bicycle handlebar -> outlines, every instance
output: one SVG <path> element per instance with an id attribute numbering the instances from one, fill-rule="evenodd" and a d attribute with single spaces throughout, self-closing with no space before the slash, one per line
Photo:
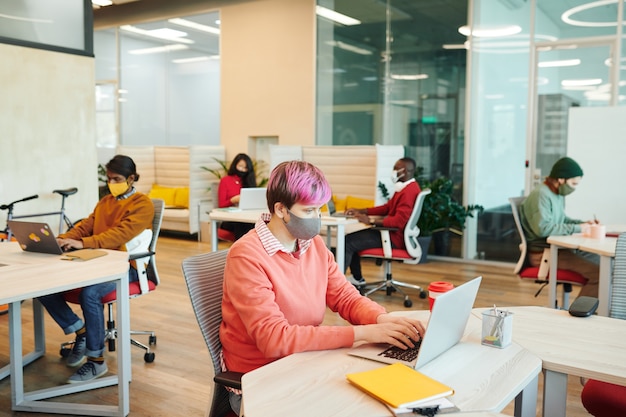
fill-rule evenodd
<path id="1" fill-rule="evenodd" d="M 35 199 L 39 197 L 38 195 L 31 195 L 33 196 L 26 197 L 22 199 L 15 201 L 6 205 L 0 205 L 0 210 L 6 210 L 13 206 L 15 204 L 20 202 L 24 202 L 30 200 Z"/>

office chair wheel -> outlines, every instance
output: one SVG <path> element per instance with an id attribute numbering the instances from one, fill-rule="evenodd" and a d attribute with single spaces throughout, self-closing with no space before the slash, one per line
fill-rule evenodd
<path id="1" fill-rule="evenodd" d="M 149 353 L 145 353 L 144 356 L 144 361 L 147 363 L 152 363 L 155 359 L 155 353 L 151 352 Z"/>
<path id="2" fill-rule="evenodd" d="M 156 335 L 150 335 L 149 338 L 149 345 L 156 345 L 157 341 L 157 339 Z"/>
<path id="3" fill-rule="evenodd" d="M 413 303 L 412 302 L 408 297 L 409 296 L 405 297 L 404 303 L 404 307 L 408 308 L 412 307 Z"/>
<path id="4" fill-rule="evenodd" d="M 427 292 L 425 290 L 421 290 L 419 295 L 420 299 L 425 299 L 427 296 Z"/>

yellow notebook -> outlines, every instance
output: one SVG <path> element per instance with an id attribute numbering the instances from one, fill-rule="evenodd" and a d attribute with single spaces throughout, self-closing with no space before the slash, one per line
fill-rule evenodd
<path id="1" fill-rule="evenodd" d="M 348 381 L 372 396 L 395 408 L 410 408 L 417 407 L 419 403 L 455 394 L 453 389 L 421 373 L 400 363 L 396 363 L 372 370 L 346 375 Z"/>

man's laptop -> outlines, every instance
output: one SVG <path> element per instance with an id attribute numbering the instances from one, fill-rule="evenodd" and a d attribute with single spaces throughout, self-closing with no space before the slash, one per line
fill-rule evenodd
<path id="1" fill-rule="evenodd" d="M 330 217 L 343 217 L 348 218 L 354 216 L 344 214 L 344 212 L 338 212 L 336 211 L 336 207 L 332 199 L 327 202 L 327 205 Z"/>
<path id="2" fill-rule="evenodd" d="M 54 234 L 47 223 L 8 220 L 8 224 L 10 229 L 24 251 L 52 254 L 59 255 L 65 253 L 59 245 Z"/>
<path id="3" fill-rule="evenodd" d="M 418 349 L 411 349 L 403 350 L 391 345 L 381 344 L 368 344 L 359 346 L 349 351 L 349 354 L 385 363 L 394 363 L 399 362 L 417 369 L 429 362 L 455 345 L 460 341 L 464 333 L 482 278 L 480 276 L 464 284 L 438 296 L 432 310 L 426 331 Z"/>
<path id="4" fill-rule="evenodd" d="M 255 187 L 253 188 L 242 188 L 240 194 L 239 209 L 244 210 L 260 210 L 267 209 L 266 188 L 259 188 Z"/>

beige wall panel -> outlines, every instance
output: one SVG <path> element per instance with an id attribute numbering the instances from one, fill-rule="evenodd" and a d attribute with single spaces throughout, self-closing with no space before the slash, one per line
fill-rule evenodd
<path id="1" fill-rule="evenodd" d="M 98 199 L 97 162 L 95 142 L 94 58 L 8 45 L 0 43 L 0 78 L 2 82 L 2 93 L 0 97 L 0 204 L 5 204 L 32 194 L 39 194 L 40 198 L 16 205 L 14 215 L 59 210 L 62 197 L 51 192 L 55 189 L 77 187 L 80 191 L 67 199 L 68 216 L 74 220 L 84 217 L 90 213 Z M 0 229 L 4 228 L 7 211 L 0 211 Z M 58 218 L 48 220 L 56 233 L 58 225 Z"/>
<path id="2" fill-rule="evenodd" d="M 226 148 L 228 161 L 239 152 L 250 152 L 247 141 L 251 137 L 278 136 L 280 145 L 315 145 L 315 0 L 262 0 L 222 7 L 221 12 L 222 29 L 221 36 L 221 142 Z"/>

